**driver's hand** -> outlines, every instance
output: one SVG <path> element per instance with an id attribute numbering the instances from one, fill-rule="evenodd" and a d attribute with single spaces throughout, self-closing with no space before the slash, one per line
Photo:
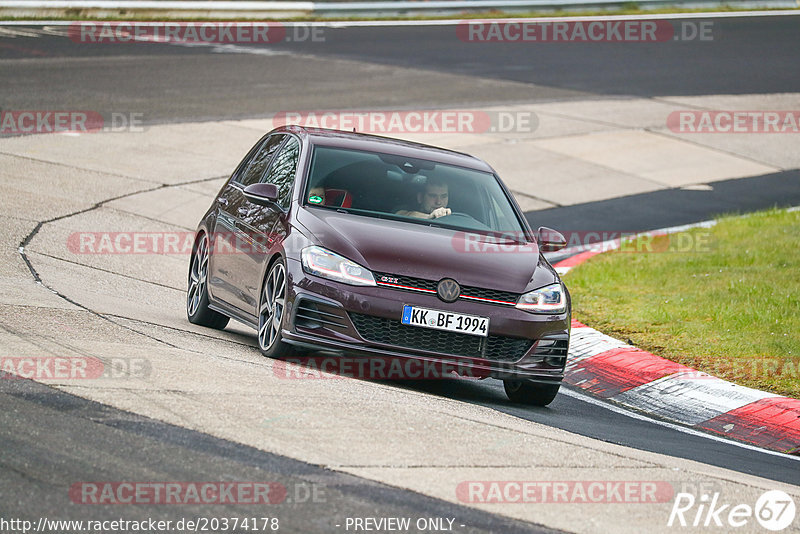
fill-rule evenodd
<path id="1" fill-rule="evenodd" d="M 438 208 L 437 208 L 431 212 L 431 218 L 433 219 L 446 216 L 451 214 L 452 213 L 450 208 L 442 207 Z"/>

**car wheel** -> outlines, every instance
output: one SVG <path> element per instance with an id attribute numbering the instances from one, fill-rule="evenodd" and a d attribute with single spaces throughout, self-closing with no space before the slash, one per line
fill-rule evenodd
<path id="1" fill-rule="evenodd" d="M 285 263 L 280 257 L 272 266 L 264 280 L 260 294 L 259 310 L 258 337 L 259 347 L 262 353 L 268 357 L 288 356 L 294 353 L 293 347 L 283 341 L 281 332 L 284 322 L 287 288 Z"/>
<path id="2" fill-rule="evenodd" d="M 554 400 L 560 388 L 560 384 L 542 384 L 524 380 L 504 380 L 504 388 L 508 397 L 512 402 L 538 406 L 546 406 Z"/>
<path id="3" fill-rule="evenodd" d="M 187 317 L 191 323 L 222 330 L 229 322 L 229 317 L 208 308 L 208 297 L 207 286 L 209 251 L 209 241 L 206 234 L 202 234 L 198 240 L 190 264 L 187 295 Z"/>

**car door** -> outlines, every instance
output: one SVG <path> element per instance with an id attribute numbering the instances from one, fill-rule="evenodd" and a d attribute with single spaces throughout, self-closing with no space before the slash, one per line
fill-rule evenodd
<path id="1" fill-rule="evenodd" d="M 246 285 L 248 292 L 248 310 L 255 315 L 257 306 L 261 281 L 256 275 L 260 274 L 265 255 L 269 253 L 283 241 L 288 231 L 288 216 L 301 148 L 300 140 L 288 134 L 284 143 L 272 160 L 270 167 L 262 182 L 275 184 L 278 189 L 278 197 L 276 203 L 266 206 L 259 206 L 246 200 L 244 214 L 241 222 L 243 228 L 248 234 L 249 242 L 263 244 L 266 250 L 264 254 L 253 254 L 241 257 L 247 262 L 246 271 L 250 279 Z"/>
<path id="2" fill-rule="evenodd" d="M 213 297 L 235 307 L 240 310 L 249 312 L 252 288 L 245 287 L 252 283 L 243 271 L 250 263 L 244 256 L 249 256 L 253 251 L 254 247 L 250 240 L 249 233 L 243 228 L 242 219 L 254 206 L 245 199 L 243 191 L 248 185 L 262 181 L 272 159 L 284 140 L 285 134 L 274 134 L 262 140 L 253 151 L 249 162 L 237 171 L 217 199 L 218 209 L 213 236 L 213 258 L 212 273 Z"/>

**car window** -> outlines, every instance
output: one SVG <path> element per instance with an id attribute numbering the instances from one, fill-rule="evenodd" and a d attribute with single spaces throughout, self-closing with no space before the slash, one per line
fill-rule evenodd
<path id="1" fill-rule="evenodd" d="M 270 168 L 269 173 L 264 182 L 276 184 L 278 188 L 278 196 L 277 203 L 284 208 L 288 208 L 290 202 L 300 151 L 300 143 L 295 137 L 290 137 L 280 152 L 276 155 Z"/>
<path id="2" fill-rule="evenodd" d="M 343 207 L 355 215 L 397 219 L 410 223 L 442 226 L 469 231 L 523 234 L 524 228 L 496 176 L 492 173 L 433 161 L 380 153 L 318 145 L 313 148 L 308 184 L 303 196 L 306 205 L 335 208 Z M 430 213 L 431 207 L 422 202 L 425 194 L 447 193 L 446 207 L 451 211 L 450 215 L 436 219 L 422 218 L 417 214 Z"/>
<path id="3" fill-rule="evenodd" d="M 247 170 L 239 176 L 237 181 L 245 187 L 252 184 L 261 181 L 270 163 L 275 152 L 278 148 L 286 135 L 281 134 L 277 134 L 269 137 L 261 146 L 249 164 Z"/>
<path id="4" fill-rule="evenodd" d="M 253 158 L 258 152 L 258 150 L 265 141 L 266 139 L 266 135 L 256 143 L 249 151 L 236 168 L 232 176 L 232 181 L 239 183 L 241 179 L 248 167 Z"/>
<path id="5" fill-rule="evenodd" d="M 516 226 L 515 216 L 512 208 L 507 202 L 500 204 L 495 197 L 491 197 L 491 207 L 489 211 L 489 214 L 493 223 L 497 228 L 504 229 L 508 229 L 508 231 L 512 231 Z"/>

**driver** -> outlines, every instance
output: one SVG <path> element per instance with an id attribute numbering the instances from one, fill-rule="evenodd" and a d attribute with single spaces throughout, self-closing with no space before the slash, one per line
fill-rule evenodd
<path id="1" fill-rule="evenodd" d="M 447 207 L 449 200 L 449 191 L 448 184 L 440 179 L 434 177 L 428 179 L 423 190 L 417 194 L 417 206 L 411 209 L 401 209 L 396 211 L 395 214 L 419 218 L 429 219 L 433 219 L 446 216 L 451 214 L 451 209 Z"/>

